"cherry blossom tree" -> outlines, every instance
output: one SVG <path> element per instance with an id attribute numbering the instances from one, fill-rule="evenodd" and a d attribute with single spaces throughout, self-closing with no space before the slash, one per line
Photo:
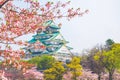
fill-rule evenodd
<path id="1" fill-rule="evenodd" d="M 11 66 L 18 69 L 20 69 L 24 72 L 25 72 L 27 67 L 24 66 L 29 64 L 25 63 L 24 63 L 20 61 L 22 56 L 23 58 L 24 56 L 24 51 L 20 49 L 21 50 L 14 50 L 11 46 L 12 44 L 24 46 L 26 46 L 29 44 L 26 41 L 18 40 L 17 39 L 22 36 L 28 34 L 36 32 L 38 29 L 42 28 L 42 30 L 44 30 L 43 23 L 49 20 L 54 20 L 59 19 L 64 17 L 69 20 L 77 16 L 81 16 L 86 13 L 88 13 L 88 10 L 86 10 L 82 12 L 80 9 L 80 8 L 75 9 L 73 8 L 67 8 L 66 6 L 70 4 L 70 1 L 63 3 L 59 1 L 55 3 L 51 2 L 46 2 L 45 4 L 38 2 L 40 1 L 30 0 L 17 0 L 28 4 L 30 5 L 26 8 L 25 6 L 25 8 L 18 6 L 15 4 L 14 3 L 15 0 L 0 0 L 0 14 L 4 15 L 2 16 L 0 16 L 0 51 L 0 57 L 1 55 L 4 59 L 4 61 L 2 63 L 3 66 L 13 65 Z M 58 24 L 59 27 L 62 24 Z"/>

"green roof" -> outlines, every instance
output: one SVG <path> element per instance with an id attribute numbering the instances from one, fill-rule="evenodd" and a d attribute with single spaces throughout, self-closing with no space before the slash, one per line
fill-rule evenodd
<path id="1" fill-rule="evenodd" d="M 59 28 L 61 27 L 54 25 L 53 20 L 48 20 L 50 21 L 46 21 L 44 24 L 43 22 L 43 26 L 48 26 L 55 29 L 61 29 Z"/>
<path id="2" fill-rule="evenodd" d="M 35 39 L 31 39 L 33 40 L 28 41 L 28 43 L 34 43 L 38 40 Z"/>
<path id="3" fill-rule="evenodd" d="M 53 20 L 48 20 L 50 21 L 45 21 L 47 22 L 43 23 L 43 26 L 48 26 L 52 24 L 53 22 Z"/>
<path id="4" fill-rule="evenodd" d="M 66 46 L 69 50 L 74 49 L 72 47 Z"/>
<path id="5" fill-rule="evenodd" d="M 60 27 L 55 25 L 51 25 L 48 27 L 55 29 L 60 29 Z"/>
<path id="6" fill-rule="evenodd" d="M 44 40 L 49 39 L 55 35 L 52 34 L 37 34 L 39 35 L 34 35 L 33 37 L 38 40 Z"/>

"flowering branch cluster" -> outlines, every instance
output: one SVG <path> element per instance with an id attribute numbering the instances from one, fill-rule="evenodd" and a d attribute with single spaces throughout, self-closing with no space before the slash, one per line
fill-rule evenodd
<path id="1" fill-rule="evenodd" d="M 80 8 L 76 9 L 70 8 L 66 10 L 66 6 L 70 4 L 70 1 L 63 3 L 59 1 L 57 3 L 49 2 L 48 2 L 43 5 L 40 2 L 31 0 L 19 0 L 21 1 L 25 1 L 23 2 L 29 4 L 29 7 L 27 8 L 23 8 L 19 7 L 12 2 L 15 0 L 0 0 L 0 13 L 4 15 L 3 16 L 4 18 L 1 17 L 0 20 L 0 44 L 5 44 L 7 46 L 4 51 L 3 49 L 2 51 L 2 46 L 0 46 L 0 56 L 4 57 L 3 65 L 12 64 L 12 67 L 14 67 L 18 69 L 24 69 L 26 68 L 24 63 L 20 62 L 21 58 L 24 54 L 24 51 L 19 50 L 15 51 L 11 48 L 10 44 L 25 45 L 25 47 L 28 43 L 24 41 L 20 40 L 15 40 L 19 37 L 27 34 L 36 32 L 39 28 L 43 28 L 42 24 L 47 21 L 49 20 L 53 20 L 58 19 L 65 17 L 69 20 L 73 18 L 74 17 L 78 16 L 82 16 L 84 14 L 88 12 L 88 10 L 81 12 Z M 23 67 L 25 68 L 22 68 Z"/>

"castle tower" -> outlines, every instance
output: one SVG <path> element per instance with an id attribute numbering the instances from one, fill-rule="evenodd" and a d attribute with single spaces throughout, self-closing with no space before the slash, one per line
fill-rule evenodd
<path id="1" fill-rule="evenodd" d="M 32 57 L 37 56 L 44 54 L 49 54 L 56 58 L 57 60 L 62 61 L 66 61 L 67 59 L 71 59 L 72 54 L 70 50 L 73 48 L 67 46 L 66 44 L 69 43 L 69 42 L 65 40 L 60 32 L 60 27 L 55 25 L 53 21 L 51 20 L 50 20 L 46 22 L 42 25 L 45 26 L 44 30 L 40 29 L 39 28 L 37 32 L 30 41 L 28 41 L 30 45 L 24 49 L 26 49 L 26 53 L 27 57 L 28 55 Z"/>

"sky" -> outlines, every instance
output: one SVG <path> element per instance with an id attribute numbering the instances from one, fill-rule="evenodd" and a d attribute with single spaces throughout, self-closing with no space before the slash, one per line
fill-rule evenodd
<path id="1" fill-rule="evenodd" d="M 120 4 L 119 6 L 120 0 L 71 0 L 71 6 L 75 7 L 79 7 L 83 10 L 85 9 L 89 9 L 89 13 L 84 15 L 85 16 L 81 17 L 75 18 L 70 21 L 62 20 L 62 25 L 63 23 L 62 29 L 61 31 L 65 38 L 67 40 L 71 43 L 68 44 L 74 48 L 73 51 L 77 52 L 81 52 L 84 49 L 89 49 L 93 47 L 97 44 L 105 44 L 105 42 L 108 38 L 112 39 L 116 42 L 120 42 L 120 21 L 120 15 L 119 17 L 120 11 Z"/>
<path id="2" fill-rule="evenodd" d="M 62 24 L 61 32 L 65 39 L 70 42 L 68 45 L 74 48 L 72 51 L 81 53 L 83 49 L 89 49 L 93 47 L 98 44 L 105 44 L 105 41 L 110 38 L 111 39 L 112 39 L 116 42 L 120 42 L 120 21 L 120 15 L 119 17 L 120 11 L 120 4 L 119 6 L 120 0 L 70 0 L 71 2 L 70 7 L 76 8 L 80 7 L 83 11 L 87 9 L 89 10 L 89 13 L 84 15 L 81 17 L 77 17 L 69 21 L 68 21 L 65 19 L 58 20 L 55 22 L 61 22 Z M 56 0 L 48 0 L 51 1 L 58 1 Z M 62 1 L 69 1 L 67 0 L 59 0 Z"/>
<path id="3" fill-rule="evenodd" d="M 66 44 L 72 47 L 73 47 L 73 52 L 82 52 L 83 49 L 89 49 L 93 47 L 97 44 L 104 44 L 105 41 L 110 38 L 111 39 L 112 39 L 116 42 L 120 42 L 120 21 L 120 15 L 119 17 L 120 11 L 120 4 L 119 6 L 120 0 L 70 0 L 71 2 L 70 6 L 69 7 L 77 8 L 80 7 L 83 11 L 87 9 L 89 10 L 89 13 L 82 16 L 83 17 L 78 17 L 74 18 L 69 21 L 68 22 L 65 18 L 55 21 L 56 23 L 58 22 L 62 22 L 61 33 L 68 42 L 69 40 L 69 44 Z M 44 3 L 46 1 L 59 1 L 57 0 L 39 0 Z M 30 39 L 33 37 L 31 36 L 27 36 L 28 39 Z M 25 39 L 27 37 L 25 36 L 21 38 Z M 62 1 L 69 1 L 67 0 L 59 0 Z M 16 4 L 18 4 L 17 2 Z"/>

